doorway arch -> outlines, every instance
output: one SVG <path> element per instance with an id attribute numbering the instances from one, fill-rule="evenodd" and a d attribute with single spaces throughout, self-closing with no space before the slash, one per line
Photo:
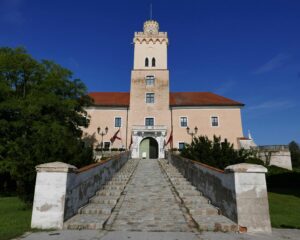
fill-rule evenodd
<path id="1" fill-rule="evenodd" d="M 158 143 L 154 138 L 150 137 L 145 137 L 140 143 L 139 150 L 139 154 L 140 158 L 145 158 L 154 159 L 158 158 L 158 149 L 159 151 Z"/>

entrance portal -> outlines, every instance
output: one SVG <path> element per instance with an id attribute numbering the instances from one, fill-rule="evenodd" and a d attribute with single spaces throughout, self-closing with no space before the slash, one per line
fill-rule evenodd
<path id="1" fill-rule="evenodd" d="M 158 158 L 158 145 L 157 141 L 153 138 L 151 137 L 147 137 L 142 140 L 140 144 L 139 153 L 140 158 L 147 158 L 154 159 Z"/>

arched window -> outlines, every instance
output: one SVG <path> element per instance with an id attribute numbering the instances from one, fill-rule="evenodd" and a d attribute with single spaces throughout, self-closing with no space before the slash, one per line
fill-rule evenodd
<path id="1" fill-rule="evenodd" d="M 156 66 L 156 62 L 155 58 L 152 58 L 152 67 L 155 67 Z"/>
<path id="2" fill-rule="evenodd" d="M 147 57 L 145 60 L 145 67 L 149 67 L 149 59 Z"/>

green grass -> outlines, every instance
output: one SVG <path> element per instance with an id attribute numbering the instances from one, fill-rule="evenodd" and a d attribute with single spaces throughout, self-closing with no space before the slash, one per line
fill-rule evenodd
<path id="1" fill-rule="evenodd" d="M 300 229 L 300 189 L 273 189 L 269 191 L 269 199 L 270 215 L 271 219 L 272 227 L 279 228 L 296 228 Z"/>
<path id="2" fill-rule="evenodd" d="M 0 240 L 5 240 L 22 235 L 25 232 L 30 230 L 31 213 L 31 209 L 29 208 L 22 202 L 16 197 L 0 197 Z"/>

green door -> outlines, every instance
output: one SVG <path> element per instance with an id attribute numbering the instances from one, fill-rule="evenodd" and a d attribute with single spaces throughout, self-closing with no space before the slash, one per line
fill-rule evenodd
<path id="1" fill-rule="evenodd" d="M 158 158 L 158 144 L 156 140 L 153 138 L 150 137 L 143 139 L 140 144 L 139 153 L 140 158 L 154 159 Z"/>

